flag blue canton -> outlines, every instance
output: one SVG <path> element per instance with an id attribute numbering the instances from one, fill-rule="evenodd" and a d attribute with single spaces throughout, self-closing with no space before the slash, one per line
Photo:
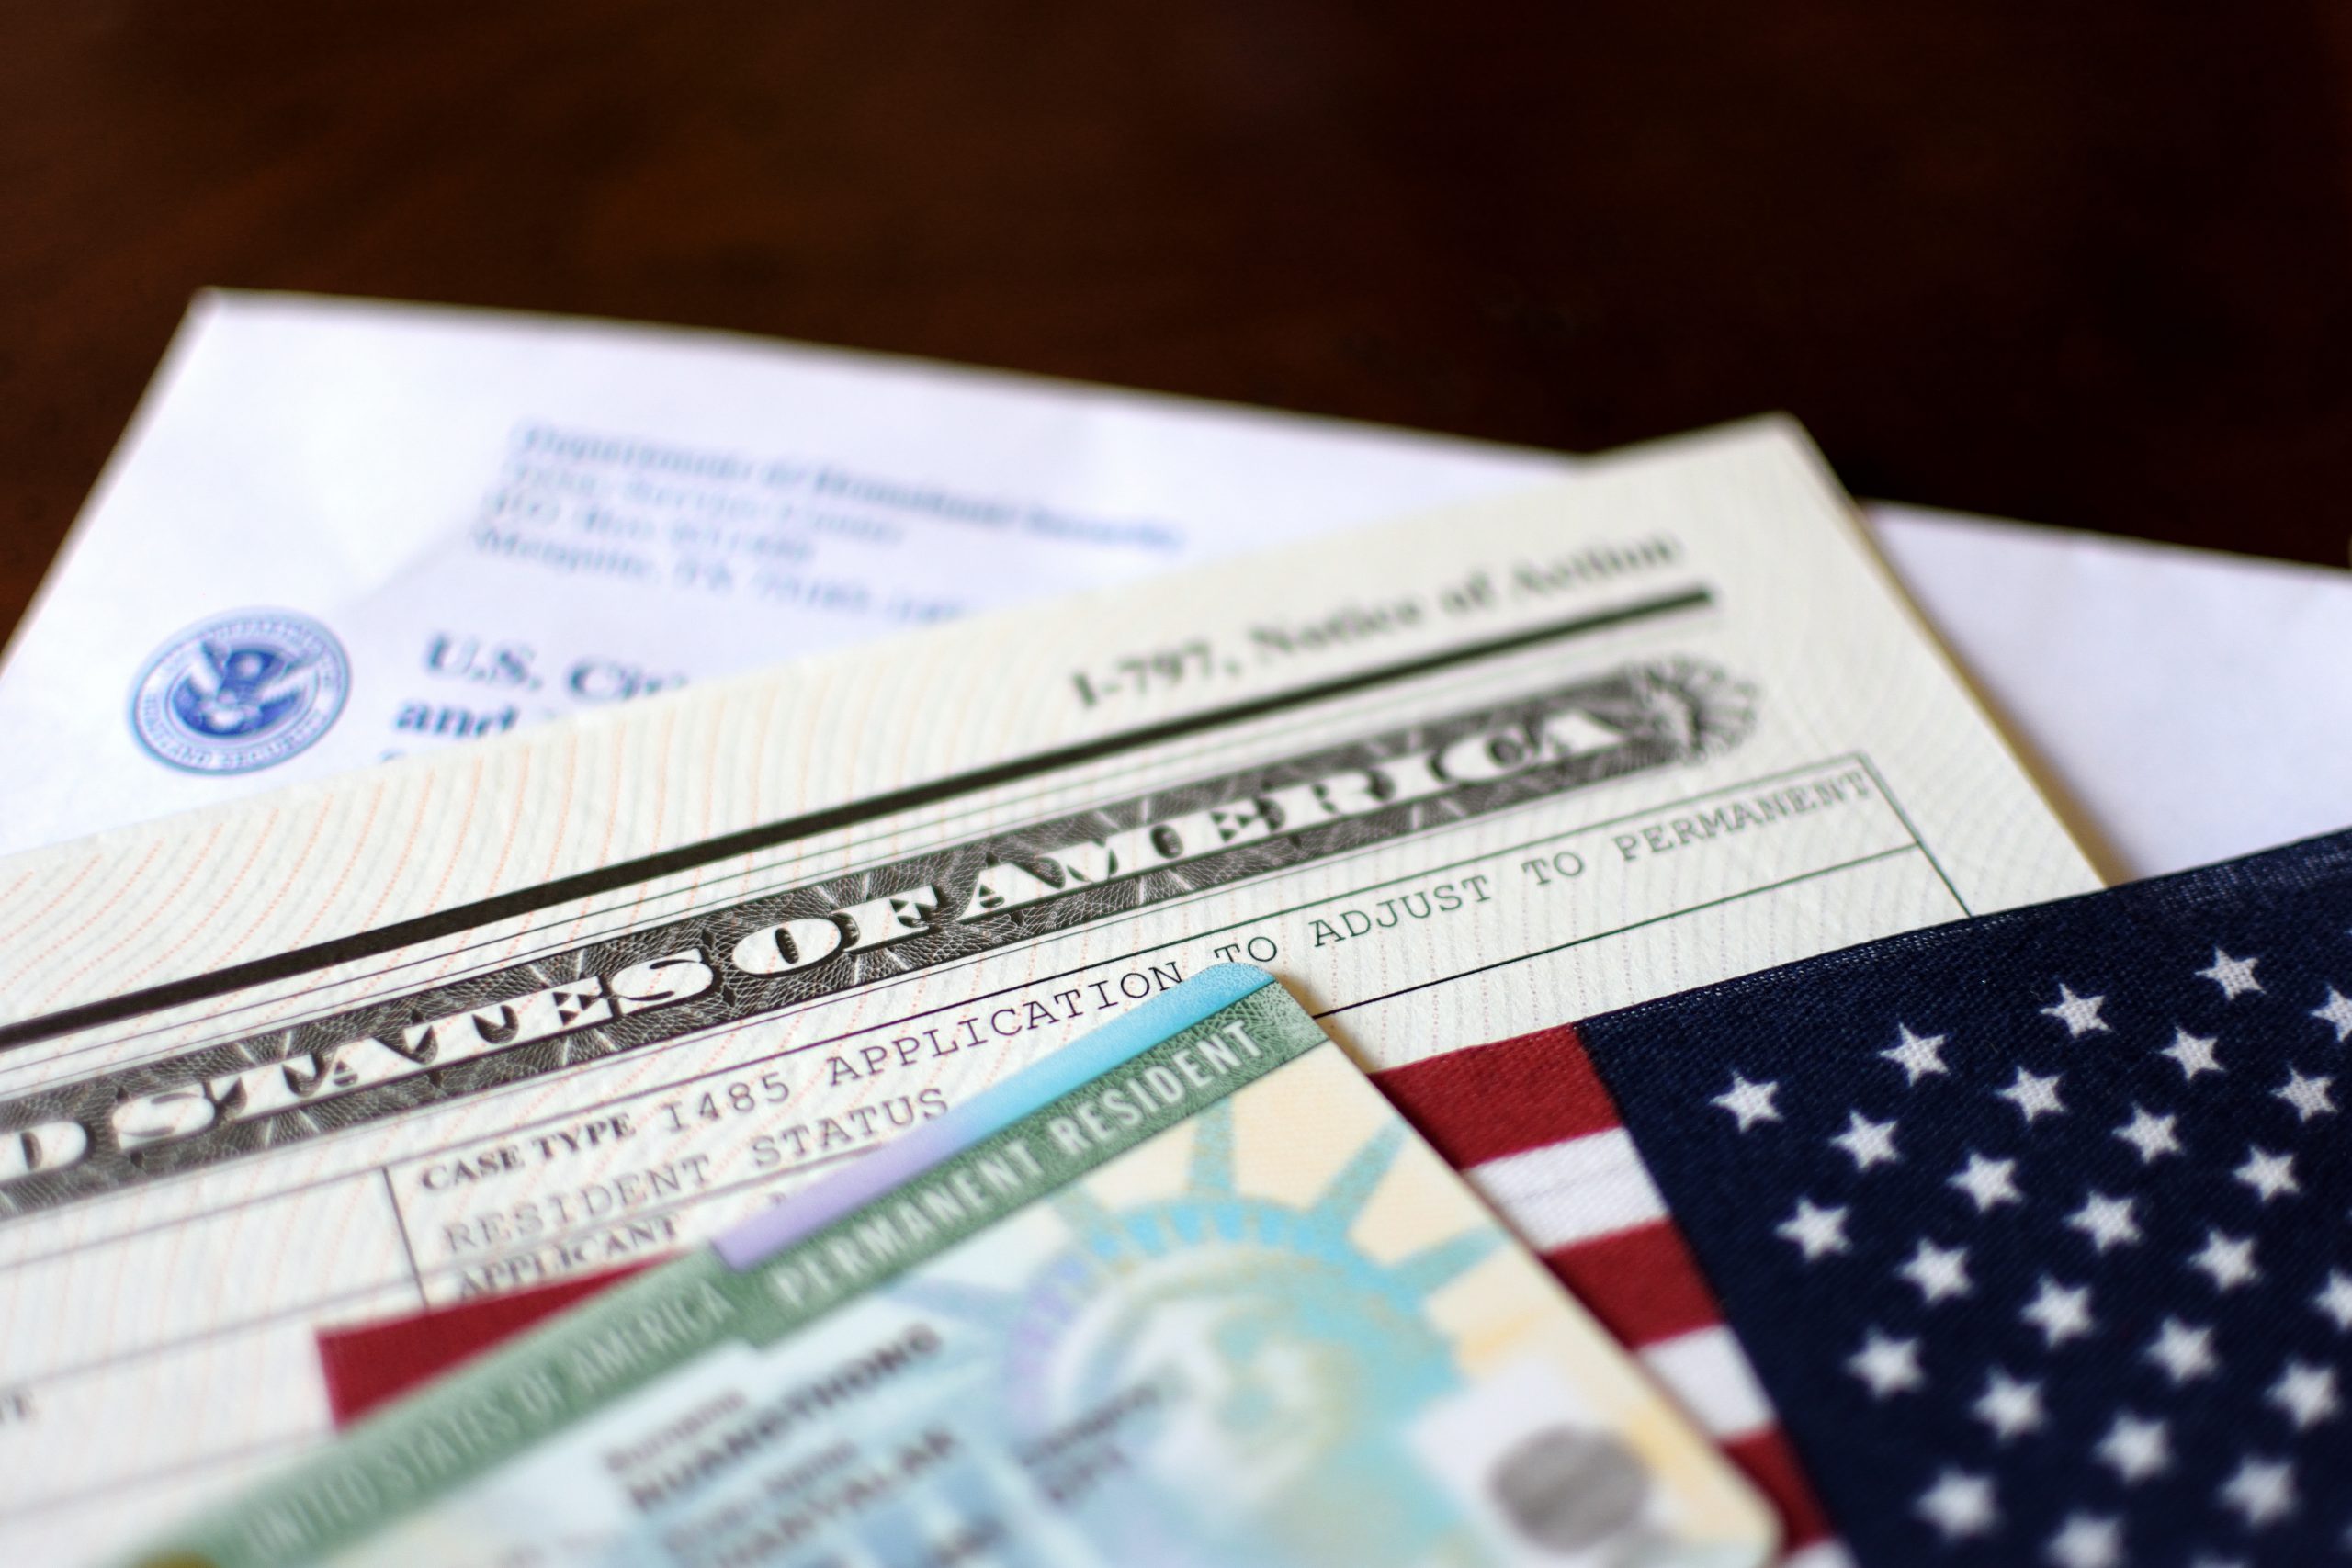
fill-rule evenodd
<path id="1" fill-rule="evenodd" d="M 1848 1544 L 1869 1565 L 2352 1563 L 2352 833 L 2194 873 L 1896 938 L 1589 1021 L 1582 1040 Z"/>

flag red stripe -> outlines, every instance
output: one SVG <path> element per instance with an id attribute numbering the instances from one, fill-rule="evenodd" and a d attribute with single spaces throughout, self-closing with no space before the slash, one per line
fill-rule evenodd
<path id="1" fill-rule="evenodd" d="M 1783 1520 L 1784 1550 L 1793 1551 L 1829 1538 L 1828 1521 L 1804 1477 L 1792 1449 L 1782 1431 L 1777 1427 L 1724 1445 L 1724 1451 L 1767 1496 Z"/>
<path id="2" fill-rule="evenodd" d="M 1721 1308 L 1675 1225 L 1658 1222 L 1554 1250 L 1544 1259 L 1562 1281 L 1621 1342 L 1636 1348 L 1724 1322 Z"/>
<path id="3" fill-rule="evenodd" d="M 1457 1168 L 1614 1127 L 1621 1122 L 1613 1103 L 1589 1063 L 1572 1026 L 1562 1026 L 1475 1048 L 1443 1054 L 1374 1075 L 1374 1081 L 1408 1121 Z"/>
<path id="4" fill-rule="evenodd" d="M 629 1276 L 644 1265 L 631 1265 L 495 1296 L 484 1297 L 391 1320 L 319 1331 L 315 1337 L 334 1423 L 339 1429 L 566 1307 Z"/>

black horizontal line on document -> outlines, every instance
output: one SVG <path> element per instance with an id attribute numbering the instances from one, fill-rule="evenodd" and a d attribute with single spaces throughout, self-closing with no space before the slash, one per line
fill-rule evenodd
<path id="1" fill-rule="evenodd" d="M 0 1049 L 10 1048 L 352 962 L 806 838 L 1042 774 L 1487 659 L 1711 605 L 1712 591 L 1698 587 L 1061 747 L 518 889 L 366 931 L 0 1026 Z"/>

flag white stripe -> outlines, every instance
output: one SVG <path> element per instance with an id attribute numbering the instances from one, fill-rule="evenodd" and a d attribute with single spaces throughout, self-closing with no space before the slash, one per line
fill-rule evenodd
<path id="1" fill-rule="evenodd" d="M 1774 1426 L 1776 1416 L 1729 1327 L 1717 1325 L 1651 1345 L 1637 1352 L 1646 1366 L 1674 1393 L 1711 1437 L 1725 1442 L 1752 1435 Z"/>
<path id="2" fill-rule="evenodd" d="M 1666 1219 L 1667 1208 L 1625 1129 L 1615 1128 L 1477 1164 L 1464 1173 L 1482 1195 L 1494 1204 L 1532 1246 L 1543 1252 Z"/>

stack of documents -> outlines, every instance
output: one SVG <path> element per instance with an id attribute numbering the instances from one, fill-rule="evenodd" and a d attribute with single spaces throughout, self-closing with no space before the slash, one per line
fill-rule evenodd
<path id="1" fill-rule="evenodd" d="M 460 1561 L 437 1543 L 679 1562 L 1761 1562 L 1772 1540 L 1823 1558 L 1838 1532 L 1722 1314 L 1667 1311 L 1617 1348 L 1528 1261 L 1652 1234 L 1666 1201 L 1623 1130 L 1561 1137 L 1557 1097 L 1589 1078 L 1563 1025 L 1883 937 L 2095 890 L 2108 867 L 2154 871 L 2331 827 L 2346 760 L 2229 694 L 2342 650 L 2341 582 L 1937 517 L 1883 521 L 1907 596 L 1801 433 L 1768 421 L 1583 461 L 709 336 L 224 295 L 203 301 L 0 671 L 0 715 L 35 759 L 1 777 L 0 1135 L 0 1544 L 13 1562 L 107 1560 L 205 1507 L 200 1561 Z M 365 1326 L 685 1255 L 323 1450 L 339 1404 L 319 1347 Z M 821 1227 L 866 1224 L 1011 1128 L 1075 1127 L 1085 1159 L 870 1276 L 828 1281 Z M 1183 1035 L 1188 1085 L 1236 1007 L 1271 1076 L 1149 1107 L 1090 1084 Z M 1457 1085 L 1443 1149 L 1508 1225 L 1510 1240 L 1404 1135 L 1285 994 L 1405 1102 L 1431 1072 Z M 662 1476 L 757 1419 L 775 1423 L 774 1451 L 673 1494 Z M 886 1350 L 921 1371 L 839 1417 L 807 1403 Z M 1232 1225 L 1317 1260 L 1296 1276 L 1183 1248 Z M 1657 1303 L 1695 1288 L 1688 1263 L 1629 1241 L 1613 1273 Z M 2222 621 L 2258 604 L 2275 637 L 2176 645 L 2182 605 Z M 889 1455 L 892 1501 L 851 1521 L 822 1501 Z M 1069 1249 L 1148 1275 L 1095 1299 L 1057 1258 Z M 2342 658 L 2299 673 L 2299 702 L 2352 705 Z M 531 1359 L 605 1373 L 541 1408 Z M 2042 770 L 2038 787 L 1980 694 Z"/>
<path id="2" fill-rule="evenodd" d="M 282 296 L 203 296 L 0 668 L 0 729 L 28 763 L 0 776 L 0 854 L 476 739 L 964 614 L 1032 602 L 1549 481 L 1571 458 L 1433 436 L 709 333 Z M 2335 828 L 2352 759 L 2328 737 L 2352 712 L 2352 587 L 2340 573 L 1883 507 L 1872 526 L 1902 583 L 2116 872 L 2150 875 Z M 125 717 L 160 676 L 183 672 L 207 688 L 301 697 L 268 727 L 188 731 L 159 700 Z M 204 657 L 234 644 L 261 657 L 232 678 Z"/>

